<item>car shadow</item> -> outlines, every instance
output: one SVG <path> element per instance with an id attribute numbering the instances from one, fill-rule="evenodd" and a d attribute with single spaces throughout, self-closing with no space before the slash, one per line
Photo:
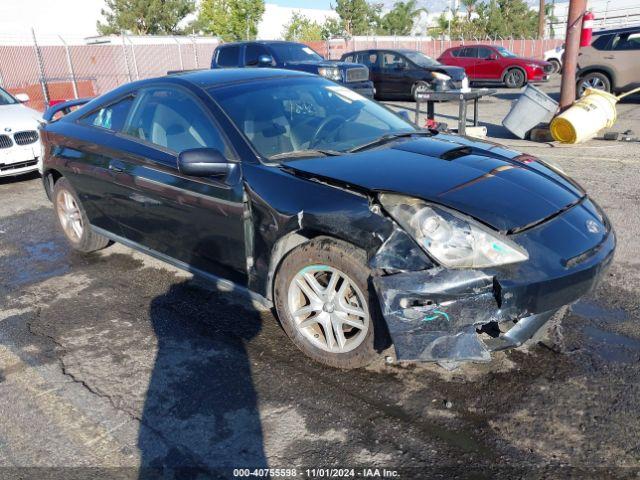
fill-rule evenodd
<path id="1" fill-rule="evenodd" d="M 251 364 L 245 345 L 261 331 L 261 318 L 259 310 L 251 307 L 249 299 L 240 304 L 232 303 L 238 294 L 233 292 L 223 294 L 213 291 L 200 281 L 192 280 L 171 285 L 165 293 L 151 300 L 149 313 L 157 344 L 157 351 L 141 416 L 137 445 L 141 455 L 139 479 L 172 478 L 188 479 L 203 478 L 230 478 L 234 468 L 264 468 L 268 466 L 263 446 L 263 436 L 257 401 L 257 395 L 252 379 Z"/>
<path id="2" fill-rule="evenodd" d="M 23 182 L 27 182 L 39 178 L 40 174 L 36 171 L 30 172 L 14 176 L 10 176 L 0 177 L 0 185 L 18 183 Z"/>

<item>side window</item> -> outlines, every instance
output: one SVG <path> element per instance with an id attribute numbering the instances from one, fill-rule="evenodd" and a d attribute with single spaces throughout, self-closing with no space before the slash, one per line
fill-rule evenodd
<path id="1" fill-rule="evenodd" d="M 620 35 L 614 39 L 613 48 L 615 50 L 640 50 L 640 32 L 636 33 L 632 33 L 624 34 Z"/>
<path id="2" fill-rule="evenodd" d="M 478 58 L 478 48 L 474 47 L 466 47 L 464 50 L 464 54 L 463 56 L 467 58 Z"/>
<path id="3" fill-rule="evenodd" d="M 491 49 L 484 47 L 479 47 L 477 48 L 478 54 L 478 58 L 485 59 L 490 57 L 492 53 L 493 53 Z"/>
<path id="4" fill-rule="evenodd" d="M 217 65 L 221 67 L 239 67 L 239 56 L 240 48 L 237 44 L 232 46 L 224 47 L 219 48 L 217 56 Z"/>
<path id="5" fill-rule="evenodd" d="M 268 50 L 263 45 L 257 44 L 251 44 L 246 47 L 245 54 L 245 66 L 258 66 L 258 60 L 261 55 L 270 55 Z"/>
<path id="6" fill-rule="evenodd" d="M 125 133 L 132 136 L 178 153 L 184 150 L 204 147 L 215 148 L 226 155 L 230 154 L 216 126 L 210 117 L 190 94 L 180 88 L 158 87 L 141 91 L 129 121 L 125 128 Z"/>
<path id="7" fill-rule="evenodd" d="M 597 50 L 607 50 L 608 44 L 609 44 L 611 39 L 611 35 L 598 35 L 592 42 L 592 47 Z"/>
<path id="8" fill-rule="evenodd" d="M 115 131 L 119 131 L 123 129 L 129 112 L 134 100 L 134 96 L 130 95 L 116 102 L 101 108 L 77 120 L 80 124 L 98 127 Z"/>
<path id="9" fill-rule="evenodd" d="M 383 68 L 394 70 L 401 70 L 406 66 L 406 62 L 403 57 L 397 54 L 393 53 L 384 53 L 383 56 Z"/>
<path id="10" fill-rule="evenodd" d="M 460 57 L 462 52 L 462 49 L 455 49 L 450 51 L 450 55 L 454 57 Z"/>
<path id="11" fill-rule="evenodd" d="M 344 58 L 343 61 L 349 63 L 355 63 L 354 61 L 354 57 L 353 55 L 349 55 Z"/>

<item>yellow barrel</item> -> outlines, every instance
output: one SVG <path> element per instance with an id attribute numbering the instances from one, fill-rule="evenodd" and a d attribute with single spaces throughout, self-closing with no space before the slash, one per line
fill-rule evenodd
<path id="1" fill-rule="evenodd" d="M 616 106 L 619 98 L 602 90 L 587 88 L 583 97 L 578 100 L 569 108 L 553 119 L 550 125 L 551 132 L 554 139 L 563 143 L 578 143 L 593 138 L 602 128 L 611 128 L 617 119 Z"/>

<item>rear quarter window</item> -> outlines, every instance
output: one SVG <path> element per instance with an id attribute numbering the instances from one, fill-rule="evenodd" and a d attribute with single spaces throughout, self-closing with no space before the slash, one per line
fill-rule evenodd
<path id="1" fill-rule="evenodd" d="M 597 50 L 607 50 L 609 44 L 612 37 L 612 35 L 598 35 L 592 42 L 592 47 Z"/>
<path id="2" fill-rule="evenodd" d="M 120 131 L 123 129 L 135 97 L 130 95 L 109 105 L 100 108 L 82 117 L 78 121 L 79 124 L 102 128 L 114 131 Z"/>
<path id="3" fill-rule="evenodd" d="M 239 67 L 239 60 L 240 46 L 229 46 L 227 47 L 222 47 L 218 49 L 217 57 L 216 62 L 218 66 L 223 67 Z"/>

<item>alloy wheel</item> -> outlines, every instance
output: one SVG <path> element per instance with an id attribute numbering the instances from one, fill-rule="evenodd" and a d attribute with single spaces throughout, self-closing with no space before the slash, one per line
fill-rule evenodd
<path id="1" fill-rule="evenodd" d="M 82 237 L 84 225 L 83 224 L 81 212 L 75 199 L 70 193 L 65 190 L 61 190 L 58 195 L 57 200 L 57 210 L 61 225 L 68 238 L 78 243 Z"/>
<path id="2" fill-rule="evenodd" d="M 370 317 L 365 297 L 352 279 L 342 271 L 326 265 L 312 265 L 304 268 L 297 273 L 291 281 L 288 290 L 288 307 L 296 328 L 307 340 L 320 349 L 333 353 L 346 353 L 358 347 L 364 340 L 370 327 Z"/>
<path id="3" fill-rule="evenodd" d="M 599 90 L 607 91 L 608 89 L 606 84 L 601 78 L 596 76 L 591 77 L 587 78 L 580 83 L 579 94 L 581 97 L 587 88 L 591 88 Z"/>
<path id="4" fill-rule="evenodd" d="M 507 73 L 505 78 L 505 82 L 508 87 L 516 87 L 521 86 L 524 82 L 524 75 L 521 71 L 517 69 L 513 69 Z"/>

